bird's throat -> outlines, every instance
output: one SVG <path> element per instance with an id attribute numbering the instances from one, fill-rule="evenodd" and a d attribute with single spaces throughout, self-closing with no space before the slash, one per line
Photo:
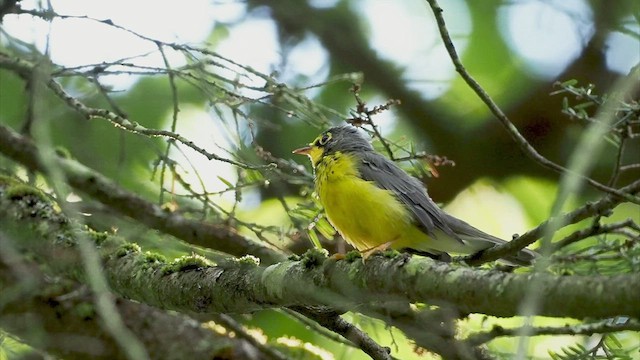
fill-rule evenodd
<path id="1" fill-rule="evenodd" d="M 308 152 L 307 154 L 311 160 L 312 164 L 315 169 L 318 165 L 318 164 L 322 159 L 324 150 L 322 148 L 318 147 L 312 147 Z"/>

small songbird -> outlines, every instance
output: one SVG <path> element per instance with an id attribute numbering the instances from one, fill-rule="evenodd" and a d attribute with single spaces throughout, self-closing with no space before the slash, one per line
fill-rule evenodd
<path id="1" fill-rule="evenodd" d="M 307 146 L 294 150 L 293 153 L 308 155 L 314 168 L 316 192 L 330 222 L 347 242 L 366 255 L 374 251 L 388 248 L 431 256 L 436 258 L 447 259 L 450 253 L 471 254 L 506 242 L 444 212 L 431 199 L 422 183 L 402 170 L 393 162 L 374 150 L 370 143 L 352 126 L 338 126 L 326 130 Z M 519 265 L 529 265 L 535 257 L 535 252 L 526 249 L 504 258 L 506 262 Z"/>

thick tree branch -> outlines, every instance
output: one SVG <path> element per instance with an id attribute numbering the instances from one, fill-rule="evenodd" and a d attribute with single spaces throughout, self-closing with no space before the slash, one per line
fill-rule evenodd
<path id="1" fill-rule="evenodd" d="M 248 259 L 213 266 L 195 258 L 185 258 L 168 265 L 158 257 L 142 253 L 139 248 L 107 235 L 99 241 L 104 263 L 104 271 L 113 290 L 122 296 L 166 309 L 197 312 L 248 312 L 269 307 L 322 306 L 354 310 L 376 298 L 391 301 L 420 302 L 453 306 L 463 313 L 481 313 L 498 316 L 515 316 L 531 282 L 538 284 L 542 295 L 539 315 L 556 317 L 593 318 L 625 315 L 640 318 L 640 278 L 634 274 L 610 276 L 557 276 L 546 274 L 516 274 L 465 268 L 437 262 L 426 258 L 397 256 L 393 258 L 373 255 L 366 262 L 329 259 L 316 253 L 296 261 L 289 260 L 264 268 L 257 266 Z M 74 242 L 63 220 L 37 197 L 10 195 L 4 190 L 0 202 L 0 221 L 3 227 L 46 244 L 58 251 L 73 251 L 68 244 Z M 77 262 L 69 261 L 65 265 L 70 273 L 83 273 Z"/>
<path id="2" fill-rule="evenodd" d="M 25 147 L 33 150 L 32 155 L 22 156 L 15 147 L 8 156 L 38 171 L 60 167 L 65 175 L 77 181 L 71 185 L 122 214 L 135 218 L 149 226 L 182 238 L 190 242 L 236 255 L 251 253 L 258 255 L 267 268 L 258 268 L 251 257 L 213 265 L 193 255 L 167 264 L 159 255 L 141 252 L 137 245 L 109 236 L 68 226 L 69 220 L 54 211 L 48 202 L 27 187 L 4 184 L 0 177 L 0 228 L 7 228 L 13 237 L 27 240 L 20 246 L 39 257 L 40 263 L 53 266 L 55 273 L 86 281 L 84 271 L 79 265 L 76 237 L 92 238 L 101 252 L 105 272 L 116 292 L 130 298 L 151 303 L 163 308 L 210 313 L 225 308 L 240 312 L 269 307 L 290 306 L 304 312 L 311 305 L 328 311 L 328 317 L 313 311 L 308 314 L 328 328 L 349 338 L 375 358 L 388 359 L 386 351 L 353 325 L 346 322 L 338 315 L 345 310 L 352 310 L 383 319 L 387 324 L 399 327 L 418 343 L 448 359 L 482 358 L 481 344 L 496 336 L 512 336 L 523 329 L 495 329 L 464 342 L 456 339 L 455 322 L 468 312 L 481 311 L 492 314 L 485 301 L 498 308 L 495 313 L 511 314 L 514 304 L 522 308 L 524 294 L 540 289 L 539 296 L 549 299 L 541 305 L 540 313 L 559 313 L 551 316 L 602 317 L 612 312 L 638 317 L 639 310 L 632 297 L 638 295 L 638 281 L 629 275 L 605 277 L 553 276 L 541 272 L 533 275 L 480 271 L 437 263 L 419 258 L 397 257 L 393 254 L 372 258 L 367 262 L 327 259 L 314 251 L 301 259 L 285 261 L 283 254 L 239 236 L 232 226 L 208 224 L 192 220 L 180 214 L 172 214 L 115 186 L 110 180 L 71 160 L 46 156 L 47 164 L 39 156 L 48 153 L 26 142 Z M 377 58 L 361 35 L 355 42 L 349 37 L 333 35 L 343 29 L 346 33 L 362 35 L 347 11 L 332 11 L 283 2 L 279 5 L 266 3 L 274 9 L 274 18 L 288 21 L 284 28 L 293 24 L 299 34 L 308 22 L 324 44 L 330 44 L 346 58 L 355 58 L 361 69 L 382 68 L 374 83 L 401 98 L 418 126 L 434 115 L 418 93 L 403 86 L 390 87 L 385 83 L 400 84 L 400 72 Z M 68 106 L 88 118 L 100 117 L 126 130 L 150 136 L 164 136 L 171 143 L 178 141 L 207 156 L 245 168 L 260 168 L 210 154 L 173 131 L 147 129 L 116 112 L 91 107 L 81 99 L 73 97 L 54 79 L 58 76 L 93 76 L 90 69 L 82 73 L 72 69 L 62 69 L 65 73 L 46 74 L 45 85 Z M 0 53 L 0 66 L 27 78 L 45 71 L 31 63 Z M 538 230 L 546 228 L 543 224 L 532 235 L 526 234 L 509 247 L 493 249 L 467 260 L 481 263 L 526 246 Z M 559 333 L 563 330 L 581 332 L 608 332 L 607 326 L 576 328 L 547 328 L 525 329 L 529 334 Z M 0 153 L 23 140 L 0 128 L 0 135 L 9 135 L 12 144 L 6 144 L 0 136 Z M 169 76 L 175 101 L 174 76 L 193 76 L 171 68 L 158 71 Z M 432 135 L 451 135 L 453 128 L 438 123 Z M 520 169 L 519 160 L 505 163 L 491 157 L 501 168 Z M 518 123 L 522 140 L 533 149 L 542 147 L 526 141 L 527 128 Z M 155 41 L 113 24 L 110 20 L 95 20 L 131 33 L 148 41 Z M 587 231 L 575 233 L 573 238 L 592 235 L 599 230 L 592 228 Z M 331 22 L 317 15 L 343 14 Z M 419 311 L 422 301 L 440 306 Z M 181 45 L 156 42 L 160 49 L 166 45 L 180 51 Z M 481 171 L 471 175 L 500 174 L 501 170 Z M 506 133 L 497 125 L 492 127 L 499 136 Z M 623 308 L 607 302 L 625 300 Z M 450 141 L 443 136 L 438 136 L 435 144 Z M 505 149 L 504 144 L 494 141 L 495 149 Z M 48 16 L 66 18 L 51 11 Z M 476 161 L 485 169 L 488 161 Z M 4 274 L 0 260 L 0 284 Z M 627 197 L 631 201 L 640 202 L 639 197 Z M 513 142 L 505 136 L 507 147 Z M 174 121 L 178 104 L 174 103 Z M 592 298 L 590 302 L 584 302 L 585 296 Z M 274 79 L 264 78 L 269 85 Z M 507 116 L 518 121 L 518 116 Z M 401 91 L 410 97 L 406 100 Z"/>
<path id="3" fill-rule="evenodd" d="M 15 264 L 7 264 L 0 256 L 0 281 L 3 290 L 0 296 L 0 326 L 6 331 L 18 336 L 29 345 L 60 357 L 78 359 L 129 359 L 116 343 L 109 332 L 105 331 L 92 305 L 93 300 L 85 291 L 74 291 L 66 293 L 59 293 L 61 284 L 50 284 L 43 275 L 38 273 L 35 266 L 30 267 L 28 284 L 25 288 L 24 272 L 17 277 L 13 271 Z M 115 305 L 125 324 L 141 340 L 152 359 L 175 359 L 178 353 L 180 357 L 198 359 L 213 358 L 233 355 L 236 358 L 244 358 L 259 351 L 244 340 L 221 335 L 183 315 L 170 314 L 143 304 L 125 300 L 118 300 Z M 0 240 L 5 250 L 7 244 Z M 43 337 L 43 331 L 48 335 Z"/>

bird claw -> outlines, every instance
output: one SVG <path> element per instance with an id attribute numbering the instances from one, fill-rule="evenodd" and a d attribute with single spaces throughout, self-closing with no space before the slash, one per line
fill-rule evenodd
<path id="1" fill-rule="evenodd" d="M 393 242 L 394 241 L 390 241 L 380 245 L 367 249 L 360 251 L 363 261 L 363 262 L 368 258 L 375 253 L 380 252 L 382 252 L 386 250 L 390 247 Z"/>

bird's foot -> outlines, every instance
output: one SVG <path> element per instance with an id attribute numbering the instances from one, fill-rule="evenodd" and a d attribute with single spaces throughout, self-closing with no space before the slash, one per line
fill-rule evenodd
<path id="1" fill-rule="evenodd" d="M 369 257 L 375 253 L 377 252 L 381 252 L 388 249 L 394 241 L 390 241 L 368 249 L 362 250 L 360 252 L 364 262 L 368 257 Z"/>

